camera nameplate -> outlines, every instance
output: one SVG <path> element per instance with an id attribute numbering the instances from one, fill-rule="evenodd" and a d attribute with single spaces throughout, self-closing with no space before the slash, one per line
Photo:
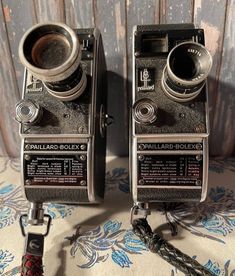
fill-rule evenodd
<path id="1" fill-rule="evenodd" d="M 203 162 L 202 155 L 186 155 L 162 154 L 152 153 L 150 154 L 137 154 L 138 164 L 138 171 L 137 186 L 141 185 L 154 186 L 156 187 L 161 186 L 202 186 L 202 180 Z"/>
<path id="2" fill-rule="evenodd" d="M 87 154 L 53 154 L 24 154 L 24 160 L 25 185 L 33 185 L 56 186 L 87 186 Z"/>

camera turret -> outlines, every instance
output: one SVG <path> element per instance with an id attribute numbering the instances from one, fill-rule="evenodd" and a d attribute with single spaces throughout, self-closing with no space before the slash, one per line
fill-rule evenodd
<path id="1" fill-rule="evenodd" d="M 19 47 L 19 56 L 22 63 L 33 75 L 35 77 L 42 81 L 50 94 L 58 99 L 62 101 L 71 101 L 79 97 L 85 90 L 87 82 L 86 75 L 81 66 L 81 46 L 77 35 L 74 30 L 62 23 L 44 23 L 42 24 L 38 24 L 29 29 L 22 38 Z"/>
<path id="2" fill-rule="evenodd" d="M 205 84 L 205 81 L 211 69 L 212 65 L 212 58 L 208 50 L 202 45 L 198 43 L 194 42 L 184 42 L 175 46 L 170 52 L 167 58 L 167 62 L 162 75 L 162 87 L 167 96 L 176 101 L 181 102 L 185 102 L 189 101 L 193 99 L 200 93 L 202 89 Z"/>

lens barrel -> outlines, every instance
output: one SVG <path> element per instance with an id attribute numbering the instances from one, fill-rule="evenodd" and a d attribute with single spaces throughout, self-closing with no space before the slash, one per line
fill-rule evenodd
<path id="1" fill-rule="evenodd" d="M 162 78 L 162 87 L 167 96 L 176 101 L 181 102 L 185 102 L 191 100 L 197 96 L 200 92 L 205 84 L 205 80 L 209 73 L 211 69 L 212 65 L 212 58 L 208 50 L 202 45 L 198 43 L 192 42 L 183 42 L 174 47 L 170 52 L 167 58 L 167 63 L 163 71 Z"/>
<path id="2" fill-rule="evenodd" d="M 42 24 L 38 24 L 29 29 L 22 38 L 19 47 L 19 56 L 22 63 L 35 77 L 43 81 L 49 93 L 55 97 L 63 101 L 70 101 L 80 96 L 83 92 L 85 90 L 87 81 L 86 76 L 80 64 L 81 60 L 81 46 L 75 32 L 68 26 L 62 23 L 53 23 L 49 22 Z"/>

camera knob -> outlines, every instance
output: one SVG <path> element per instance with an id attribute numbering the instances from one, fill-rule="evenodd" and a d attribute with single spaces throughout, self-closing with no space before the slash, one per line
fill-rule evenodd
<path id="1" fill-rule="evenodd" d="M 133 107 L 133 115 L 136 122 L 140 124 L 146 124 L 144 125 L 151 124 L 156 121 L 157 117 L 157 110 L 158 108 L 155 102 L 150 99 L 146 99 L 148 98 L 139 100 L 136 102 L 135 103 Z"/>
<path id="2" fill-rule="evenodd" d="M 16 104 L 16 115 L 15 119 L 20 123 L 28 125 L 32 125 L 39 121 L 39 118 L 40 120 L 42 114 L 42 110 L 40 106 L 36 103 L 30 100 L 22 100 Z"/>

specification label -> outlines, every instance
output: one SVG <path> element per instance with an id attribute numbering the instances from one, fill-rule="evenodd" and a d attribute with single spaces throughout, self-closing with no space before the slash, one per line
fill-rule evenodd
<path id="1" fill-rule="evenodd" d="M 138 185 L 163 185 L 186 186 L 202 186 L 202 181 L 203 161 L 201 155 L 138 155 Z"/>
<path id="2" fill-rule="evenodd" d="M 36 155 L 38 156 L 30 155 L 25 155 L 25 183 L 29 185 L 63 185 L 70 186 L 79 185 L 86 186 L 87 182 L 87 155 L 83 154 L 78 155 Z"/>

